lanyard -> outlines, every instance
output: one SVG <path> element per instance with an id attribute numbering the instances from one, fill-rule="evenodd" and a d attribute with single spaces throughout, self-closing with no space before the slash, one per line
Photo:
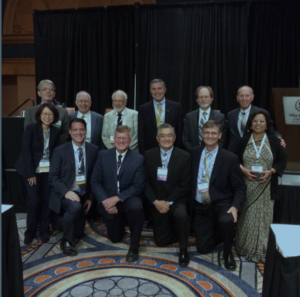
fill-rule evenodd
<path id="1" fill-rule="evenodd" d="M 202 174 L 202 179 L 203 181 L 206 174 L 206 170 L 205 172 L 204 168 L 205 167 L 203 163 Z M 209 172 L 209 167 L 210 163 L 214 160 L 216 156 L 214 157 L 212 157 L 208 163 L 207 166 L 207 172 Z M 209 159 L 209 156 L 208 157 Z"/>
<path id="2" fill-rule="evenodd" d="M 257 162 L 258 160 L 260 155 L 264 144 L 266 138 L 266 134 L 264 134 L 264 136 L 261 142 L 261 144 L 259 148 L 259 151 L 257 148 L 255 144 L 254 137 L 253 139 L 253 134 L 251 134 L 252 143 L 256 153 Z"/>

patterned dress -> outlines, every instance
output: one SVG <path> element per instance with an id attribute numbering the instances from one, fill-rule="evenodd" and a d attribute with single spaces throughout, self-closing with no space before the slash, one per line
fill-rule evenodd
<path id="1" fill-rule="evenodd" d="M 239 254 L 246 257 L 246 260 L 257 262 L 265 262 L 266 253 L 270 224 L 272 223 L 273 217 L 274 201 L 271 200 L 271 184 L 270 182 L 271 178 L 261 185 L 258 181 L 249 181 L 245 179 L 245 181 L 247 188 L 247 194 L 242 213 L 239 217 L 237 227 L 237 232 L 236 249 Z M 268 138 L 266 138 L 258 162 L 263 166 L 263 170 L 269 170 L 272 168 L 273 160 L 273 156 Z M 243 156 L 244 167 L 250 169 L 252 165 L 256 163 L 256 154 L 252 143 L 248 143 Z M 255 146 L 259 147 L 262 141 L 257 141 Z"/>

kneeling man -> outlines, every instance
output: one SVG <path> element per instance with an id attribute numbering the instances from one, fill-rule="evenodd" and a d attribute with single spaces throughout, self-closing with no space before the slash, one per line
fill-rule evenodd
<path id="1" fill-rule="evenodd" d="M 129 147 L 131 140 L 130 127 L 121 125 L 116 127 L 114 139 L 115 147 L 108 150 L 100 151 L 94 169 L 92 176 L 92 190 L 96 197 L 98 204 L 98 210 L 105 218 L 108 236 L 114 244 L 121 241 L 125 233 L 124 227 L 128 224 L 131 233 L 130 242 L 130 248 L 126 258 L 127 262 L 136 262 L 138 259 L 138 252 L 141 233 L 143 229 L 144 215 L 141 197 L 140 197 L 144 190 L 145 182 L 144 157 L 133 151 Z"/>
<path id="2" fill-rule="evenodd" d="M 225 268 L 229 270 L 235 270 L 236 264 L 231 250 L 234 237 L 234 226 L 237 221 L 238 213 L 242 208 L 246 194 L 246 188 L 239 164 L 237 156 L 230 152 L 219 147 L 218 142 L 222 135 L 222 128 L 221 124 L 213 120 L 209 120 L 203 126 L 203 138 L 205 146 L 198 147 L 191 149 L 192 165 L 192 191 L 194 219 L 194 226 L 196 238 L 196 247 L 200 253 L 209 253 L 221 240 L 224 244 L 224 249 L 223 254 L 225 262 Z"/>
<path id="3" fill-rule="evenodd" d="M 176 138 L 174 130 L 172 126 L 166 123 L 158 126 L 157 139 L 160 147 L 148 150 L 145 154 L 146 180 L 145 194 L 146 198 L 151 205 L 151 211 L 152 215 L 155 240 L 158 246 L 165 246 L 173 243 L 179 241 L 180 252 L 179 261 L 180 266 L 188 266 L 189 262 L 189 257 L 187 251 L 188 240 L 190 229 L 190 218 L 187 213 L 187 205 L 190 189 L 190 173 L 191 161 L 190 154 L 178 148 L 174 147 L 174 143 Z"/>
<path id="4" fill-rule="evenodd" d="M 70 122 L 70 127 L 69 132 L 73 140 L 63 145 L 59 146 L 54 150 L 50 166 L 49 179 L 51 189 L 49 207 L 54 212 L 52 216 L 52 224 L 53 228 L 63 231 L 63 238 L 60 246 L 63 252 L 68 256 L 76 256 L 77 252 L 74 247 L 77 241 L 84 235 L 85 219 L 85 215 L 90 209 L 93 198 L 90 184 L 90 180 L 99 150 L 95 145 L 85 142 L 86 132 L 87 134 L 86 123 L 83 119 L 75 118 Z"/>

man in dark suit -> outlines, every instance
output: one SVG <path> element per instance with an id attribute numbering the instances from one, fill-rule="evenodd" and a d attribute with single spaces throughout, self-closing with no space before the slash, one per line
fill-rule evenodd
<path id="1" fill-rule="evenodd" d="M 156 140 L 157 127 L 163 123 L 167 123 L 174 127 L 177 137 L 175 142 L 175 146 L 181 148 L 182 146 L 182 131 L 183 119 L 182 110 L 180 104 L 165 98 L 166 89 L 165 84 L 161 79 L 155 79 L 150 82 L 150 92 L 152 96 L 153 100 L 139 107 L 138 124 L 138 133 L 139 151 L 143 156 L 146 150 L 159 146 Z"/>
<path id="2" fill-rule="evenodd" d="M 225 268 L 229 270 L 235 270 L 236 264 L 231 249 L 234 237 L 234 226 L 237 221 L 238 214 L 241 210 L 246 196 L 246 188 L 239 164 L 238 157 L 232 153 L 218 146 L 218 142 L 222 135 L 222 128 L 221 124 L 210 119 L 203 127 L 203 139 L 206 146 L 196 147 L 191 150 L 192 168 L 192 184 L 191 193 L 193 200 L 193 206 L 194 226 L 196 238 L 196 244 L 197 250 L 201 253 L 209 253 L 221 240 L 224 244 L 223 254 L 225 262 Z"/>
<path id="3" fill-rule="evenodd" d="M 70 133 L 72 141 L 58 147 L 54 150 L 50 165 L 49 181 L 51 186 L 50 200 L 49 207 L 54 212 L 52 218 L 52 224 L 53 228 L 63 231 L 63 238 L 60 246 L 63 252 L 68 256 L 76 256 L 77 252 L 74 247 L 77 241 L 84 235 L 85 215 L 90 209 L 92 203 L 93 197 L 91 189 L 90 180 L 95 162 L 96 162 L 99 149 L 90 143 L 85 142 L 86 132 L 86 122 L 82 119 L 74 118 L 70 123 Z"/>
<path id="4" fill-rule="evenodd" d="M 76 99 L 75 103 L 78 109 L 79 110 L 69 114 L 70 121 L 74 118 L 80 118 L 84 119 L 87 124 L 87 135 L 85 141 L 93 144 L 97 146 L 100 150 L 105 148 L 102 141 L 101 136 L 103 121 L 103 117 L 101 114 L 94 112 L 90 110 L 92 102 L 90 94 L 84 91 L 81 91 L 76 95 Z"/>
<path id="5" fill-rule="evenodd" d="M 222 136 L 219 142 L 219 146 L 222 147 L 225 142 L 226 134 L 226 126 L 225 115 L 210 108 L 214 97 L 214 92 L 210 86 L 201 86 L 196 89 L 196 100 L 200 108 L 187 114 L 186 114 L 183 131 L 182 141 L 184 146 L 187 151 L 189 151 L 194 147 L 203 144 L 202 133 L 202 128 L 205 123 L 209 120 L 215 120 L 221 124 L 223 128 L 222 132 Z"/>
<path id="6" fill-rule="evenodd" d="M 127 262 L 133 262 L 137 261 L 140 238 L 143 227 L 144 215 L 141 197 L 145 184 L 144 157 L 129 149 L 131 140 L 130 127 L 121 125 L 116 127 L 114 141 L 116 147 L 108 150 L 100 151 L 94 169 L 91 182 L 93 193 L 95 194 L 98 204 L 98 210 L 105 218 L 108 236 L 114 244 L 121 241 L 125 233 L 124 228 L 128 222 L 130 232 L 130 248 L 126 258 Z"/>
<path id="7" fill-rule="evenodd" d="M 190 228 L 190 218 L 187 212 L 187 204 L 190 188 L 190 171 L 191 163 L 190 154 L 180 149 L 173 146 L 176 138 L 174 130 L 170 124 L 163 124 L 158 127 L 157 138 L 160 148 L 156 148 L 146 151 L 145 156 L 146 178 L 145 196 L 150 204 L 153 221 L 153 226 L 155 241 L 158 246 L 165 246 L 173 243 L 179 241 L 180 254 L 179 255 L 179 265 L 183 267 L 188 266 L 189 262 L 189 257 L 187 251 Z"/>
<path id="8" fill-rule="evenodd" d="M 40 98 L 41 96 L 41 104 L 46 103 L 53 103 L 55 96 L 55 87 L 54 83 L 50 80 L 42 80 L 37 87 L 38 91 L 37 93 Z M 60 129 L 61 133 L 60 142 L 61 144 L 67 142 L 69 138 L 69 118 L 66 109 L 56 105 L 59 113 L 59 120 L 54 126 Z M 35 105 L 37 106 L 30 107 L 26 109 L 24 125 L 24 130 L 28 124 L 36 123 L 35 115 L 40 105 Z"/>

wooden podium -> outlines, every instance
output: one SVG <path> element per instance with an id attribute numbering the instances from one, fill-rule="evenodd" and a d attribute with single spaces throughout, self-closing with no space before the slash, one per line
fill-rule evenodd
<path id="1" fill-rule="evenodd" d="M 272 88 L 272 99 L 274 110 L 276 129 L 282 136 L 285 141 L 287 146 L 286 148 L 288 155 L 288 162 L 285 171 L 296 172 L 300 172 L 300 125 L 294 124 L 286 124 L 285 119 L 284 108 L 283 97 L 298 97 L 300 100 L 300 88 Z"/>

